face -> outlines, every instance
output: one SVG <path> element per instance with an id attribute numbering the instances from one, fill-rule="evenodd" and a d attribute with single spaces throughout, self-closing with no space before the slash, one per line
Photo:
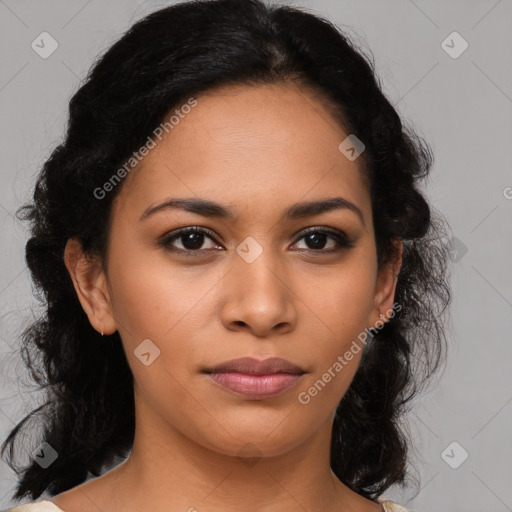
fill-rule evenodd
<path id="1" fill-rule="evenodd" d="M 358 368 L 362 351 L 351 350 L 355 339 L 392 308 L 397 266 L 378 273 L 370 197 L 358 160 L 350 161 L 337 148 L 347 135 L 324 103 L 309 92 L 291 85 L 227 87 L 197 96 L 197 103 L 126 178 L 113 205 L 106 273 L 86 267 L 87 285 L 80 285 L 81 275 L 73 265 L 73 247 L 68 243 L 66 260 L 82 303 L 93 325 L 108 334 L 118 329 L 135 381 L 136 409 L 159 418 L 160 426 L 178 433 L 209 449 L 234 456 L 250 443 L 262 455 L 278 455 L 302 443 L 322 426 L 332 424 L 333 414 Z M 245 357 L 262 360 L 278 356 L 296 367 L 294 371 L 277 366 L 251 376 L 249 370 L 204 373 L 223 362 Z M 202 209 L 192 203 L 200 199 L 221 205 Z M 297 208 L 314 202 L 328 202 L 324 208 Z M 190 200 L 187 208 L 175 200 Z"/>

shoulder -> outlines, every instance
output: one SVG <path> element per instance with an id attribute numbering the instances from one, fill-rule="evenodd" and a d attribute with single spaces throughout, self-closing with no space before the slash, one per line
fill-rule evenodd
<path id="1" fill-rule="evenodd" d="M 64 512 L 52 502 L 44 500 L 45 501 L 33 502 L 21 505 L 6 510 L 3 512 Z"/>
<path id="2" fill-rule="evenodd" d="M 387 500 L 379 502 L 382 504 L 382 505 L 385 512 L 408 512 L 405 508 L 398 504 L 388 500 Z"/>

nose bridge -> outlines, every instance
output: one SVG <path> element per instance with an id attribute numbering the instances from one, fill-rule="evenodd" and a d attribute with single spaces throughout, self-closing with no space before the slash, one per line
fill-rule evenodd
<path id="1" fill-rule="evenodd" d="M 261 244 L 251 237 L 247 237 L 236 249 L 232 270 L 229 275 L 226 291 L 224 313 L 224 321 L 232 325 L 240 325 L 241 322 L 261 335 L 275 326 L 294 322 L 295 315 L 291 290 L 286 284 L 286 277 L 285 262 L 280 259 L 278 254 L 271 248 L 270 244 Z"/>
<path id="2" fill-rule="evenodd" d="M 283 292 L 284 266 L 280 259 L 271 246 L 270 242 L 263 245 L 264 242 L 260 243 L 254 238 L 249 236 L 243 241 L 239 245 L 236 249 L 236 256 L 234 259 L 235 273 L 238 284 L 242 289 L 244 293 L 248 293 L 264 295 L 268 293 L 273 297 L 277 299 Z"/>

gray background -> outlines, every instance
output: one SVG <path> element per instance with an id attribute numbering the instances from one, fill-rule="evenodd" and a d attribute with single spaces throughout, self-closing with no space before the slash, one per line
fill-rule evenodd
<path id="1" fill-rule="evenodd" d="M 306 0 L 293 2 L 331 19 L 375 55 L 378 73 L 388 96 L 404 119 L 413 123 L 434 149 L 435 162 L 427 191 L 435 207 L 445 213 L 453 231 L 453 303 L 449 330 L 450 356 L 445 373 L 425 396 L 416 400 L 409 421 L 416 448 L 415 457 L 421 491 L 413 498 L 414 488 L 392 490 L 388 495 L 415 511 L 430 512 L 512 511 L 512 409 L 511 344 L 512 320 L 512 227 L 512 143 L 512 0 L 450 1 L 395 0 L 391 1 Z M 17 207 L 29 198 L 36 173 L 65 132 L 68 102 L 98 53 L 114 42 L 131 24 L 149 12 L 169 3 L 131 0 L 31 1 L 0 0 L 0 94 L 1 116 L 0 219 L 2 242 L 0 252 L 0 346 L 1 356 L 0 435 L 2 442 L 11 426 L 41 400 L 34 390 L 25 386 L 30 382 L 17 353 L 20 332 L 38 312 L 24 258 L 25 228 L 12 217 Z M 0 509 L 10 504 L 8 495 L 13 489 L 16 475 L 0 460 Z M 43 30 L 50 33 L 59 46 L 51 56 L 43 60 L 30 46 Z M 466 51 L 454 59 L 440 45 L 455 30 L 470 44 Z M 461 48 L 460 41 L 447 39 L 454 52 Z M 28 454 L 36 447 L 34 439 L 25 440 Z M 464 450 L 470 455 L 462 464 Z"/>

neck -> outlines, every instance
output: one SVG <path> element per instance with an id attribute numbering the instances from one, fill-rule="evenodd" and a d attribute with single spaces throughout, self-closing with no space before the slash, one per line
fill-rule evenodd
<path id="1" fill-rule="evenodd" d="M 360 512 L 378 512 L 382 509 L 377 504 L 358 495 L 342 483 L 330 469 L 330 445 L 332 426 L 331 417 L 308 439 L 299 445 L 272 456 L 259 455 L 248 443 L 242 453 L 245 457 L 222 453 L 195 440 L 193 432 L 180 431 L 171 426 L 144 401 L 138 401 L 136 407 L 136 431 L 132 452 L 127 460 L 101 477 L 81 485 L 82 493 L 103 512 L 122 510 L 126 512 L 145 510 L 159 511 L 178 510 L 190 512 L 238 512 L 242 510 L 249 512 L 279 512 L 321 510 L 327 512 L 355 511 Z M 80 508 L 65 508 L 67 502 L 56 499 L 67 512 L 81 512 Z"/>

